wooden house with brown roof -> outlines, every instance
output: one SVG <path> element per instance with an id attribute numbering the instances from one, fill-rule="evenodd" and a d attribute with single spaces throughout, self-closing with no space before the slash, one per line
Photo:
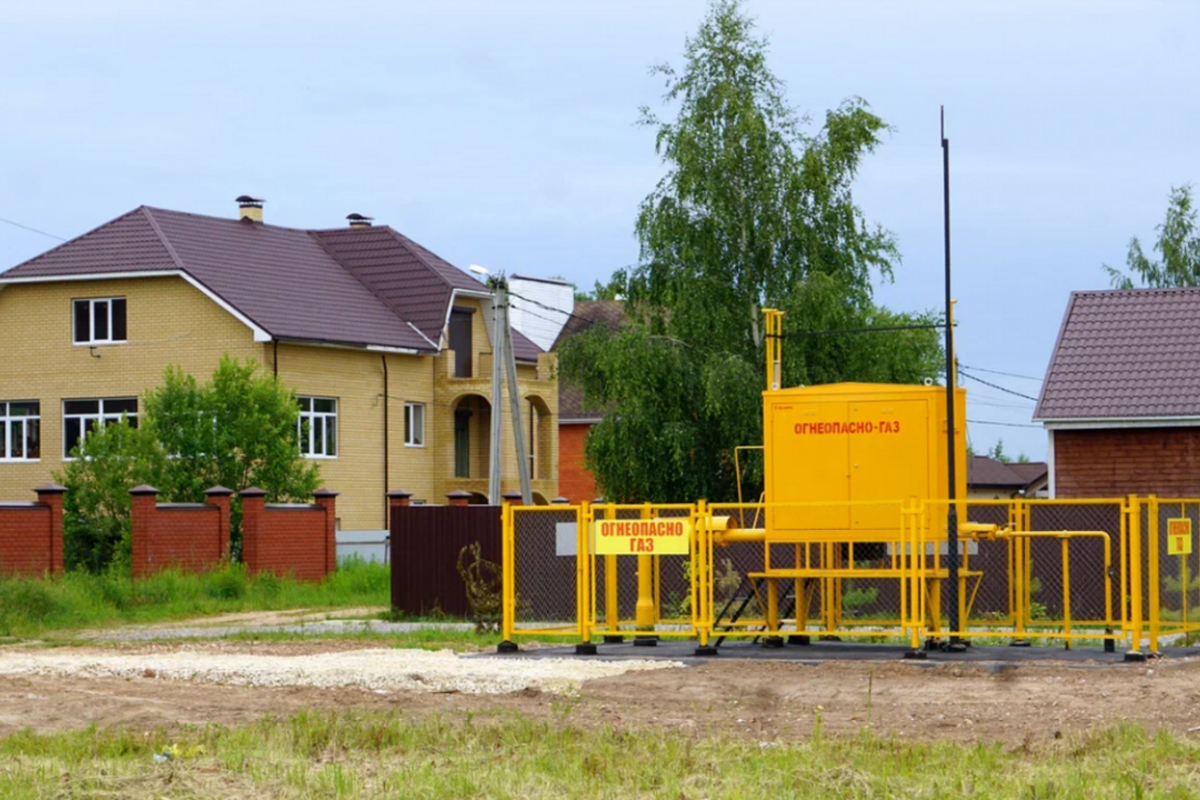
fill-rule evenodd
<path id="1" fill-rule="evenodd" d="M 1069 300 L 1033 417 L 1048 431 L 1048 460 L 1051 497 L 1071 498 L 1123 496 L 1132 493 L 1194 498 L 1200 491 L 1200 288 L 1075 291 Z"/>

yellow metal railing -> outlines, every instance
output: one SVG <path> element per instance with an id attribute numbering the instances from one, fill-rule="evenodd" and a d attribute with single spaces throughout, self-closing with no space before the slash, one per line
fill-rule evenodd
<path id="1" fill-rule="evenodd" d="M 780 635 L 893 638 L 913 644 L 953 636 L 1028 639 L 1127 641 L 1131 653 L 1158 652 L 1165 637 L 1185 637 L 1200 630 L 1200 552 L 1167 555 L 1165 517 L 1200 520 L 1200 499 L 1131 496 L 1111 499 L 956 501 L 963 544 L 958 631 L 947 630 L 942 620 L 942 590 L 948 578 L 944 555 L 947 501 L 905 500 L 869 506 L 895 506 L 895 526 L 880 530 L 773 529 L 774 512 L 786 511 L 790 521 L 809 513 L 815 520 L 832 506 L 864 507 L 862 503 L 580 504 L 572 506 L 506 506 L 502 511 L 502 605 L 504 638 L 568 634 L 584 642 L 603 636 L 696 638 L 705 646 L 714 638 L 774 638 Z M 598 555 L 591 534 L 598 520 L 687 518 L 687 555 Z M 573 524 L 574 555 L 562 553 L 563 536 L 557 525 Z M 1043 595 L 1047 581 L 1058 583 L 1053 599 Z M 850 608 L 867 597 L 869 614 Z M 740 601 L 741 616 L 722 610 Z M 1053 603 L 1061 603 L 1061 613 L 1051 614 Z"/>

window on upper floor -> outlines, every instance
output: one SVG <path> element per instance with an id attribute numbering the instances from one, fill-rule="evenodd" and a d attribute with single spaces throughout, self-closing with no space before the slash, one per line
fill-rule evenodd
<path id="1" fill-rule="evenodd" d="M 299 396 L 300 412 L 297 431 L 300 452 L 302 456 L 312 458 L 333 458 L 337 456 L 337 438 L 338 426 L 337 399 L 331 398 Z"/>
<path id="2" fill-rule="evenodd" d="M 455 352 L 454 377 L 461 378 L 472 378 L 472 349 L 473 345 L 472 328 L 473 309 L 454 307 L 451 312 L 449 324 L 448 339 L 449 348 Z"/>
<path id="3" fill-rule="evenodd" d="M 405 402 L 405 445 L 413 447 L 423 447 L 425 442 L 425 405 L 420 403 Z"/>
<path id="4" fill-rule="evenodd" d="M 127 416 L 130 425 L 136 428 L 138 419 L 137 398 L 106 398 L 102 399 L 63 400 L 63 458 L 70 458 L 72 450 L 86 438 L 87 434 L 99 427 L 109 423 L 118 421 L 123 415 Z"/>
<path id="5" fill-rule="evenodd" d="M 19 402 L 0 402 L 0 461 L 35 461 L 40 459 L 40 404 L 36 401 L 21 401 Z"/>
<path id="6" fill-rule="evenodd" d="M 73 299 L 73 343 L 87 345 L 125 343 L 127 334 L 126 298 Z"/>

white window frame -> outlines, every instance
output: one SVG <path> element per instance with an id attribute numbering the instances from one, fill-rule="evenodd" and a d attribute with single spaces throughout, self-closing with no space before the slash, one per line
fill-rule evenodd
<path id="1" fill-rule="evenodd" d="M 425 448 L 426 434 L 426 416 L 424 403 L 405 401 L 405 447 Z M 420 428 L 418 440 L 414 441 L 410 435 L 415 429 L 414 421 L 416 408 L 420 410 Z"/>
<path id="2" fill-rule="evenodd" d="M 112 397 L 110 398 L 67 398 L 62 400 L 62 420 L 63 460 L 68 462 L 77 460 L 69 454 L 75 443 L 68 443 L 67 430 L 67 419 L 80 419 L 80 439 L 86 439 L 88 421 L 96 421 L 101 425 L 119 421 L 122 415 L 136 423 L 140 412 L 136 410 L 132 412 L 122 411 L 113 412 L 105 410 L 105 403 L 131 401 L 137 402 L 137 397 Z M 98 411 L 94 413 L 78 414 L 68 414 L 66 410 L 66 404 L 70 402 L 94 402 L 98 402 Z M 135 408 L 141 408 L 135 404 Z"/>
<path id="3" fill-rule="evenodd" d="M 112 303 L 118 300 L 125 301 L 126 307 L 126 338 L 128 331 L 128 302 L 126 297 L 119 296 L 115 297 L 93 298 L 74 298 L 71 303 L 72 344 L 76 346 L 84 346 L 89 347 L 98 345 L 121 344 L 127 344 L 127 338 L 121 339 L 114 339 L 112 335 L 114 329 Z M 75 303 L 89 303 L 88 319 L 89 323 L 88 339 L 84 341 L 78 341 L 76 324 Z M 96 306 L 105 303 L 108 307 L 108 337 L 104 339 L 94 339 L 95 325 L 95 312 Z"/>
<path id="4" fill-rule="evenodd" d="M 0 401 L 0 444 L 4 445 L 0 459 L 0 463 L 32 463 L 40 461 L 40 451 L 41 447 L 40 436 L 40 401 L 34 400 L 18 400 L 16 401 Z M 27 452 L 28 426 L 28 421 L 37 421 L 39 426 L 39 456 L 31 458 L 27 456 Z M 23 455 L 19 457 L 12 457 L 12 427 L 13 422 L 22 422 L 20 429 Z M 33 415 L 14 416 L 9 414 L 11 404 L 36 404 L 38 408 L 38 413 Z"/>
<path id="5" fill-rule="evenodd" d="M 340 438 L 341 428 L 339 420 L 338 399 L 333 397 L 301 395 L 297 397 L 301 404 L 300 413 L 297 424 L 297 441 L 303 445 L 299 447 L 302 458 L 318 460 L 337 460 L 340 449 Z M 317 417 L 323 420 L 321 427 L 322 451 L 326 449 L 328 425 L 328 419 L 334 420 L 334 454 L 316 453 L 316 425 L 312 424 Z M 332 401 L 333 412 L 323 412 L 315 411 L 315 401 Z M 304 425 L 305 421 L 309 421 L 306 444 L 302 441 L 305 436 Z M 303 405 L 303 401 L 309 401 L 309 407 L 306 411 Z"/>

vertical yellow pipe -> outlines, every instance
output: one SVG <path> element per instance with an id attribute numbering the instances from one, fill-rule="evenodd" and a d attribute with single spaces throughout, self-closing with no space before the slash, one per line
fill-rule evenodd
<path id="1" fill-rule="evenodd" d="M 1147 547 L 1149 592 L 1150 652 L 1154 654 L 1158 653 L 1160 628 L 1160 578 L 1159 551 L 1160 525 L 1158 503 L 1156 495 L 1149 495 L 1149 514 L 1147 536 Z"/>
<path id="2" fill-rule="evenodd" d="M 635 616 L 637 631 L 654 631 L 655 617 L 653 575 L 653 557 L 648 554 L 638 554 L 637 560 L 638 594 Z M 650 519 L 650 504 L 645 504 L 641 511 L 641 519 Z"/>
<path id="3" fill-rule="evenodd" d="M 778 588 L 778 580 L 774 578 L 767 578 L 767 607 L 766 622 L 769 633 L 774 634 L 778 633 L 779 629 Z"/>
<path id="4" fill-rule="evenodd" d="M 620 636 L 619 583 L 618 557 L 614 555 L 605 555 L 605 612 L 606 626 L 609 636 Z M 605 519 L 614 519 L 615 515 L 612 504 L 606 509 L 602 509 L 601 513 Z M 594 507 L 592 508 L 594 518 L 596 516 Z"/>
<path id="5" fill-rule="evenodd" d="M 1065 644 L 1066 649 L 1071 649 L 1071 641 L 1069 637 L 1071 630 L 1070 587 L 1069 548 L 1069 540 L 1064 537 L 1061 541 L 1061 553 L 1063 569 L 1062 579 L 1063 589 L 1063 628 L 1066 635 Z"/>

